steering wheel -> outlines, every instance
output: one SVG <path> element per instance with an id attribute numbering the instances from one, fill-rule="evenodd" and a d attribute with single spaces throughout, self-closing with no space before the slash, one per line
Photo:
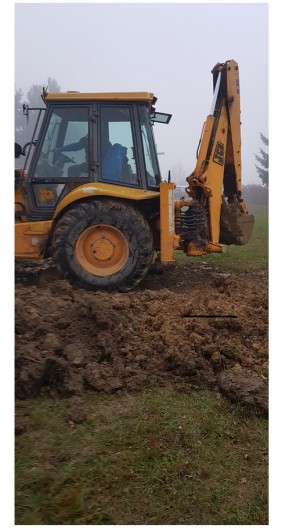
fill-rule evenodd
<path id="1" fill-rule="evenodd" d="M 61 158 L 61 160 L 65 163 L 77 163 L 74 161 L 75 160 L 71 158 L 65 154 L 61 152 L 58 152 L 59 158 Z"/>

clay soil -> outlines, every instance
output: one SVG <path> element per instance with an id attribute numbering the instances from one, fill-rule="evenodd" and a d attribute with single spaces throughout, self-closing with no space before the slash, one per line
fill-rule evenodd
<path id="1" fill-rule="evenodd" d="M 249 405 L 266 417 L 268 410 L 268 291 L 267 270 L 250 270 L 226 273 L 210 268 L 199 259 L 173 268 L 161 274 L 150 272 L 146 279 L 134 290 L 128 293 L 89 292 L 71 285 L 65 280 L 58 279 L 54 272 L 32 263 L 16 263 L 15 304 L 16 399 L 44 396 L 56 398 L 67 397 L 75 403 L 72 419 L 76 422 L 76 407 L 86 391 L 96 391 L 110 394 L 142 390 L 151 384 L 162 386 L 171 384 L 181 391 L 198 390 L 202 385 L 209 386 L 234 402 Z"/>

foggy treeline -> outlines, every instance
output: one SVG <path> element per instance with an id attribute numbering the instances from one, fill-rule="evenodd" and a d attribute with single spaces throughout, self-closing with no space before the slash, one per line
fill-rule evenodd
<path id="1" fill-rule="evenodd" d="M 268 205 L 268 187 L 264 187 L 266 186 L 251 184 L 253 185 L 247 185 L 242 187 L 242 196 L 246 204 L 261 205 Z"/>

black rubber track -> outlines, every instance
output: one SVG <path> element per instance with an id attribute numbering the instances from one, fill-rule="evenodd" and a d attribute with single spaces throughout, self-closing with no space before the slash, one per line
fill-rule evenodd
<path id="1" fill-rule="evenodd" d="M 128 291 L 136 286 L 146 274 L 153 260 L 153 239 L 151 230 L 147 221 L 139 211 L 129 204 L 109 199 L 82 201 L 67 211 L 57 223 L 52 240 L 53 260 L 64 273 L 67 278 L 72 279 L 79 285 L 87 289 L 95 289 Z M 120 230 L 128 241 L 129 247 L 129 255 L 127 261 L 121 270 L 110 276 L 99 277 L 86 271 L 79 263 L 76 257 L 75 248 L 78 237 L 84 230 L 93 225 L 102 224 L 110 225 Z"/>

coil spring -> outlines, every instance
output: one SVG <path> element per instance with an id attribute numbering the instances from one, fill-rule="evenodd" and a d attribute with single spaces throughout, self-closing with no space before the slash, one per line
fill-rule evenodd
<path id="1" fill-rule="evenodd" d="M 194 242 L 199 247 L 203 247 L 208 241 L 208 235 L 207 224 L 208 216 L 207 209 L 202 206 L 196 201 L 192 201 L 189 206 L 186 205 L 180 208 L 176 221 L 176 229 L 183 243 Z"/>

